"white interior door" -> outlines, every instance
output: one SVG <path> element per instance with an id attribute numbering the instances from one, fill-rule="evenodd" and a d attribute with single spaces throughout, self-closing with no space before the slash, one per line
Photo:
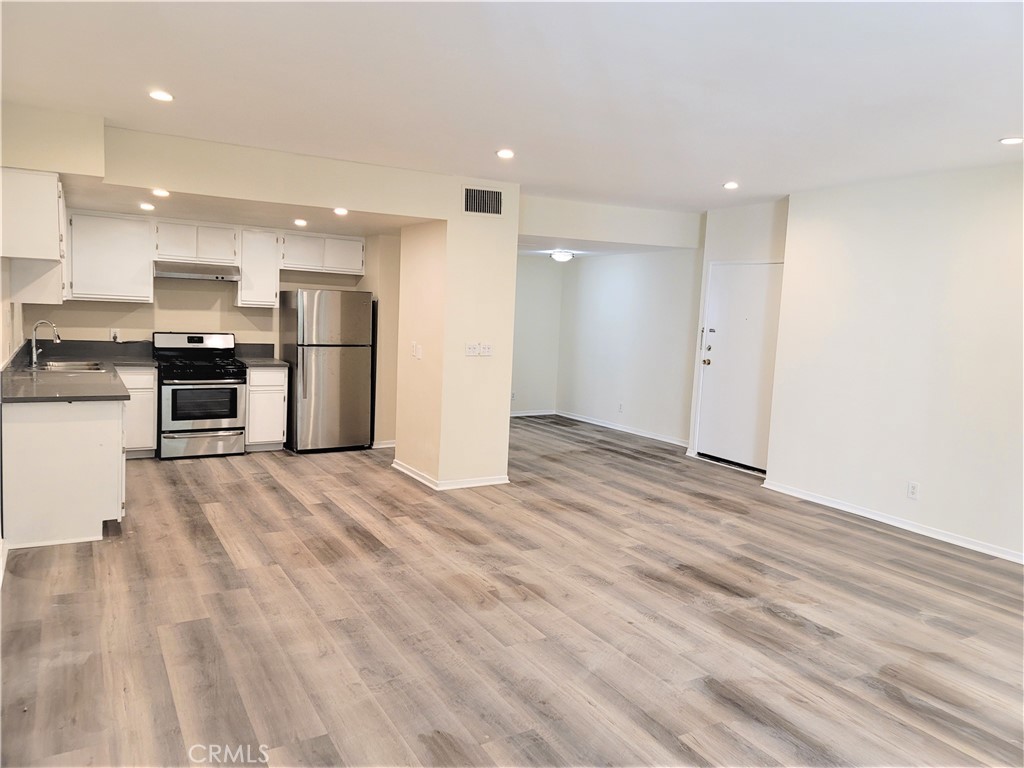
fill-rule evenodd
<path id="1" fill-rule="evenodd" d="M 762 470 L 766 468 L 771 399 L 782 281 L 782 264 L 731 264 L 715 263 L 710 266 L 703 337 L 700 398 L 696 441 L 698 453 Z"/>

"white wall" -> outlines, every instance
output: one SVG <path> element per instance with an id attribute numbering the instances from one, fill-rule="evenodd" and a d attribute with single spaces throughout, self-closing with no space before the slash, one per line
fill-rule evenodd
<path id="1" fill-rule="evenodd" d="M 783 292 L 766 485 L 926 532 L 935 536 L 1019 560 L 1022 547 L 1022 176 L 1018 164 L 929 175 L 795 194 L 790 199 Z M 920 482 L 920 500 L 907 499 L 907 481 Z"/>
<path id="2" fill-rule="evenodd" d="M 548 255 L 520 254 L 517 264 L 516 299 L 512 382 L 512 415 L 554 413 L 556 408 L 560 336 L 562 277 L 567 265 L 556 263 Z"/>
<path id="3" fill-rule="evenodd" d="M 695 249 L 675 249 L 666 251 L 618 255 L 593 255 L 576 259 L 564 265 L 556 410 L 563 414 L 683 445 L 687 442 L 692 381 L 690 364 L 695 352 L 700 273 L 700 261 Z"/>

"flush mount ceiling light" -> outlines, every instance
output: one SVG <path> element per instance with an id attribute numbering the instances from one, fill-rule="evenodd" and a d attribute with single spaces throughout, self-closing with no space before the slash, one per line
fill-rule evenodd
<path id="1" fill-rule="evenodd" d="M 155 206 L 153 204 L 146 202 L 142 202 L 139 206 L 142 210 L 147 211 L 151 211 L 155 210 Z"/>
<path id="2" fill-rule="evenodd" d="M 340 207 L 333 210 L 336 215 L 340 216 L 344 216 L 349 213 L 348 209 Z"/>
<path id="3" fill-rule="evenodd" d="M 737 181 L 730 181 L 723 184 L 723 188 L 727 190 L 733 190 L 738 189 L 739 185 Z"/>
<path id="4" fill-rule="evenodd" d="M 295 225 L 300 227 L 304 227 L 307 225 L 307 221 L 303 219 L 295 219 L 294 222 Z"/>
<path id="5" fill-rule="evenodd" d="M 161 188 L 156 188 L 152 190 L 152 194 L 155 196 L 164 198 L 168 197 L 170 193 L 166 190 Z"/>
<path id="6" fill-rule="evenodd" d="M 515 155 L 514 150 L 507 148 L 503 148 L 496 151 L 496 155 L 501 159 L 512 159 Z"/>
<path id="7" fill-rule="evenodd" d="M 161 90 L 154 90 L 149 93 L 149 96 L 153 99 L 158 101 L 167 102 L 173 101 L 173 96 L 169 93 L 165 91 Z"/>
<path id="8" fill-rule="evenodd" d="M 1019 145 L 1024 143 L 1024 138 L 1018 137 L 1008 137 L 1000 139 L 1000 143 L 1004 145 Z"/>
<path id="9" fill-rule="evenodd" d="M 575 255 L 572 251 L 557 249 L 550 252 L 551 258 L 557 262 L 569 262 Z"/>

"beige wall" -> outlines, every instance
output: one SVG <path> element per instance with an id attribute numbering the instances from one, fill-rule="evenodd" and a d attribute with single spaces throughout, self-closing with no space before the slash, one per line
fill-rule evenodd
<path id="1" fill-rule="evenodd" d="M 653 245 L 678 248 L 696 248 L 699 244 L 702 213 L 633 208 L 525 195 L 521 199 L 519 229 L 520 235 L 562 238 L 589 241 L 638 245 Z"/>
<path id="2" fill-rule="evenodd" d="M 791 195 L 766 485 L 1020 561 L 1022 546 L 1022 364 L 1024 312 L 1022 305 L 1022 170 L 1019 163 L 860 184 Z M 907 483 L 920 483 L 919 499 L 908 499 Z"/>
<path id="3" fill-rule="evenodd" d="M 104 122 L 102 117 L 54 111 L 5 102 L 0 107 L 0 134 L 2 138 L 0 161 L 2 166 L 97 176 L 104 174 Z"/>
<path id="4" fill-rule="evenodd" d="M 444 265 L 447 246 L 447 226 L 444 221 L 404 227 L 401 236 L 401 300 L 398 319 L 397 359 L 396 436 L 395 462 L 405 470 L 433 483 L 437 481 L 441 446 L 441 410 L 434 405 L 441 402 L 443 365 L 445 281 Z M 413 349 L 421 349 L 420 354 L 414 356 Z"/>
<path id="5" fill-rule="evenodd" d="M 443 484 L 483 484 L 507 481 L 508 440 L 514 328 L 518 214 L 518 195 L 507 195 L 504 202 L 503 216 L 495 220 L 480 215 L 460 214 L 449 220 L 447 235 L 449 245 L 445 267 L 445 291 L 444 318 L 445 327 L 442 450 L 438 481 Z M 485 357 L 465 356 L 465 344 L 474 342 L 491 343 L 493 355 Z"/>

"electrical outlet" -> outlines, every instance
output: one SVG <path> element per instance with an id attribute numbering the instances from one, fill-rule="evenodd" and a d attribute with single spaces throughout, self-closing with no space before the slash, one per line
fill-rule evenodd
<path id="1" fill-rule="evenodd" d="M 115 342 L 120 342 L 120 330 L 116 328 L 109 328 L 109 340 Z"/>
<path id="2" fill-rule="evenodd" d="M 479 352 L 480 356 L 492 356 L 492 344 L 488 343 L 480 343 L 479 346 L 480 351 Z"/>
<path id="3" fill-rule="evenodd" d="M 465 356 L 479 356 L 481 353 L 480 349 L 480 345 L 476 343 L 467 343 L 465 346 Z"/>
<path id="4" fill-rule="evenodd" d="M 618 413 L 623 413 L 623 404 L 621 403 L 619 403 L 618 408 Z"/>
<path id="5" fill-rule="evenodd" d="M 914 500 L 918 500 L 920 488 L 919 487 L 919 483 L 913 481 L 909 481 L 907 485 L 907 495 L 908 499 Z"/>
<path id="6" fill-rule="evenodd" d="M 415 359 L 417 356 L 417 344 L 414 340 L 411 343 L 411 354 Z"/>
<path id="7" fill-rule="evenodd" d="M 514 401 L 515 401 L 516 397 L 516 395 L 514 391 L 511 394 L 511 400 Z"/>
<path id="8" fill-rule="evenodd" d="M 423 356 L 423 349 L 422 345 L 417 343 L 414 350 L 414 357 L 419 360 L 422 360 Z"/>

